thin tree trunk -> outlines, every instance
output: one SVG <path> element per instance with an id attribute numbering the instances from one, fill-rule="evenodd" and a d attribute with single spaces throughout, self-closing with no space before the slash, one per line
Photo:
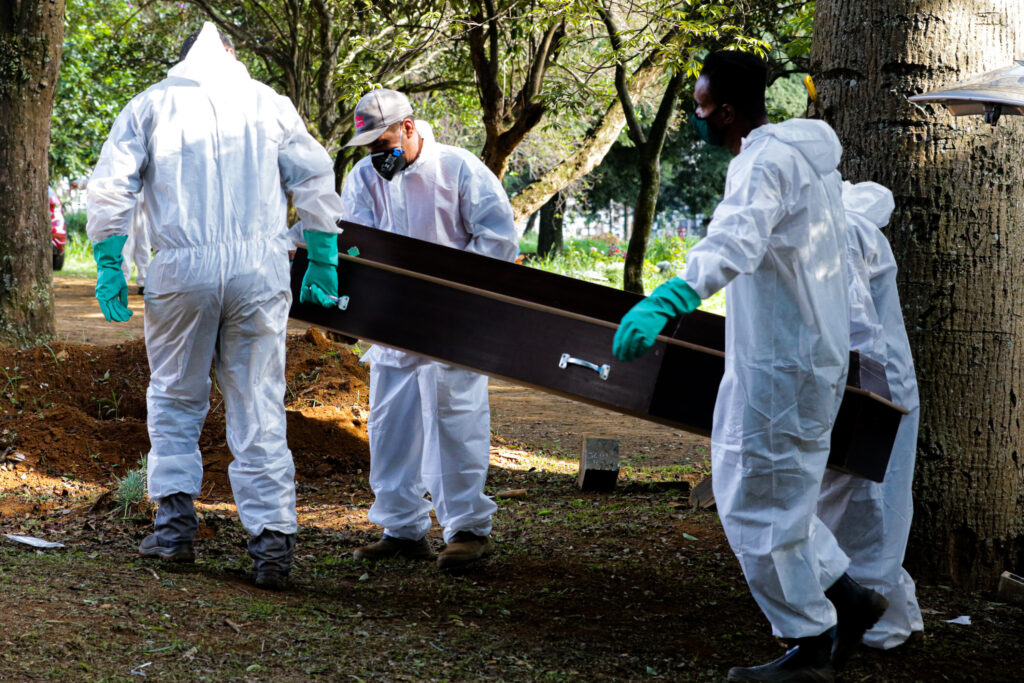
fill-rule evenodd
<path id="1" fill-rule="evenodd" d="M 660 186 L 660 159 L 670 122 L 674 114 L 683 78 L 682 73 L 677 73 L 669 80 L 646 140 L 642 145 L 638 145 L 638 158 L 637 162 L 640 187 L 634 213 L 624 272 L 624 290 L 640 294 L 644 294 L 643 281 L 643 267 L 647 244 L 655 217 Z"/>
<path id="2" fill-rule="evenodd" d="M 47 198 L 50 121 L 64 33 L 64 0 L 25 0 L 19 3 L 6 2 L 0 9 L 0 343 L 22 346 L 37 344 L 51 339 L 54 333 L 51 230 Z"/>
<path id="3" fill-rule="evenodd" d="M 645 167 L 638 169 L 640 181 L 640 189 L 634 214 L 624 267 L 623 290 L 644 295 L 643 276 L 643 267 L 646 248 L 650 233 L 660 185 L 660 154 L 653 159 L 650 159 Z"/>
<path id="4" fill-rule="evenodd" d="M 899 281 L 906 325 L 914 352 L 921 397 L 921 419 L 915 487 L 915 520 L 906 563 L 917 578 L 973 588 L 990 588 L 1004 569 L 1021 569 L 1024 558 L 1024 453 L 1019 398 L 1024 392 L 1024 283 L 1019 275 L 1024 258 L 1024 156 L 1021 145 L 1024 129 L 1018 117 L 1005 117 L 993 128 L 978 117 L 954 118 L 941 106 L 914 106 L 905 98 L 980 72 L 1009 66 L 1024 53 L 1024 0 L 818 0 L 811 62 L 824 114 L 844 143 L 842 174 L 851 181 L 875 180 L 893 190 L 897 206 L 886 232 L 900 267 Z"/>
<path id="5" fill-rule="evenodd" d="M 542 259 L 552 253 L 559 254 L 563 251 L 563 206 L 562 195 L 558 193 L 551 197 L 540 210 L 540 218 L 537 253 Z"/>

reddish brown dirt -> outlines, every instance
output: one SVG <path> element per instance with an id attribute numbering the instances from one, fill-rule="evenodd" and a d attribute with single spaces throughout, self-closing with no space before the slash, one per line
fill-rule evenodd
<path id="1" fill-rule="evenodd" d="M 112 476 L 134 467 L 149 449 L 145 395 L 149 375 L 145 346 L 140 338 L 109 346 L 61 343 L 24 350 L 0 349 L 0 452 L 24 454 L 24 465 L 37 471 L 71 475 L 82 481 L 109 482 Z M 358 471 L 369 467 L 364 408 L 367 397 L 368 374 L 351 348 L 328 340 L 319 330 L 311 328 L 304 333 L 290 336 L 287 343 L 286 397 L 289 443 L 294 455 L 298 479 L 319 479 Z M 210 395 L 211 408 L 199 442 L 204 458 L 204 497 L 215 498 L 231 495 L 226 472 L 232 458 L 226 443 L 223 401 L 215 384 Z"/>

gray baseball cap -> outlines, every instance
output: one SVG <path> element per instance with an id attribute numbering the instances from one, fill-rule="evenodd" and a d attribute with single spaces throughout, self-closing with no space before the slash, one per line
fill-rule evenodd
<path id="1" fill-rule="evenodd" d="M 354 112 L 355 136 L 345 145 L 346 147 L 367 145 L 375 141 L 392 125 L 412 116 L 413 112 L 410 102 L 405 95 L 397 91 L 386 89 L 375 89 L 363 96 L 356 106 Z"/>

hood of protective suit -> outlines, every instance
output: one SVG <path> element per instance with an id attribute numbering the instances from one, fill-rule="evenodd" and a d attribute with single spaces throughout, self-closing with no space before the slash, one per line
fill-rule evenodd
<path id="1" fill-rule="evenodd" d="M 807 119 L 791 119 L 778 124 L 767 124 L 755 129 L 747 139 L 752 140 L 763 135 L 771 136 L 798 149 L 818 174 L 824 176 L 836 170 L 842 154 L 842 147 L 837 136 L 830 126 L 822 121 Z"/>
<path id="2" fill-rule="evenodd" d="M 868 181 L 854 184 L 844 180 L 842 191 L 842 197 L 845 211 L 849 215 L 856 215 L 861 216 L 878 228 L 882 228 L 888 224 L 895 206 L 892 192 L 887 188 L 877 183 Z"/>
<path id="3" fill-rule="evenodd" d="M 245 66 L 226 51 L 214 24 L 206 21 L 199 35 L 184 59 L 169 70 L 168 77 L 185 79 L 202 84 L 223 82 L 228 83 L 242 79 L 249 80 L 249 75 Z"/>

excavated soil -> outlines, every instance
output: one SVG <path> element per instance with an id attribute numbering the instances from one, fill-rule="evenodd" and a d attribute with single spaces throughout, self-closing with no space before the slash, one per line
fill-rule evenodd
<path id="1" fill-rule="evenodd" d="M 145 396 L 149 375 L 145 346 L 140 338 L 114 345 L 96 346 L 89 344 L 57 343 L 20 351 L 0 346 L 0 460 L 54 476 L 69 475 L 80 481 L 109 484 L 112 477 L 133 469 L 149 450 Z M 322 479 L 368 469 L 369 457 L 365 422 L 369 375 L 350 347 L 331 341 L 313 327 L 304 333 L 290 335 L 287 342 L 286 397 L 288 439 L 299 480 Z M 226 471 L 232 459 L 226 440 L 223 400 L 215 381 L 210 396 L 211 408 L 199 441 L 204 461 L 204 498 L 215 499 L 231 495 Z"/>

